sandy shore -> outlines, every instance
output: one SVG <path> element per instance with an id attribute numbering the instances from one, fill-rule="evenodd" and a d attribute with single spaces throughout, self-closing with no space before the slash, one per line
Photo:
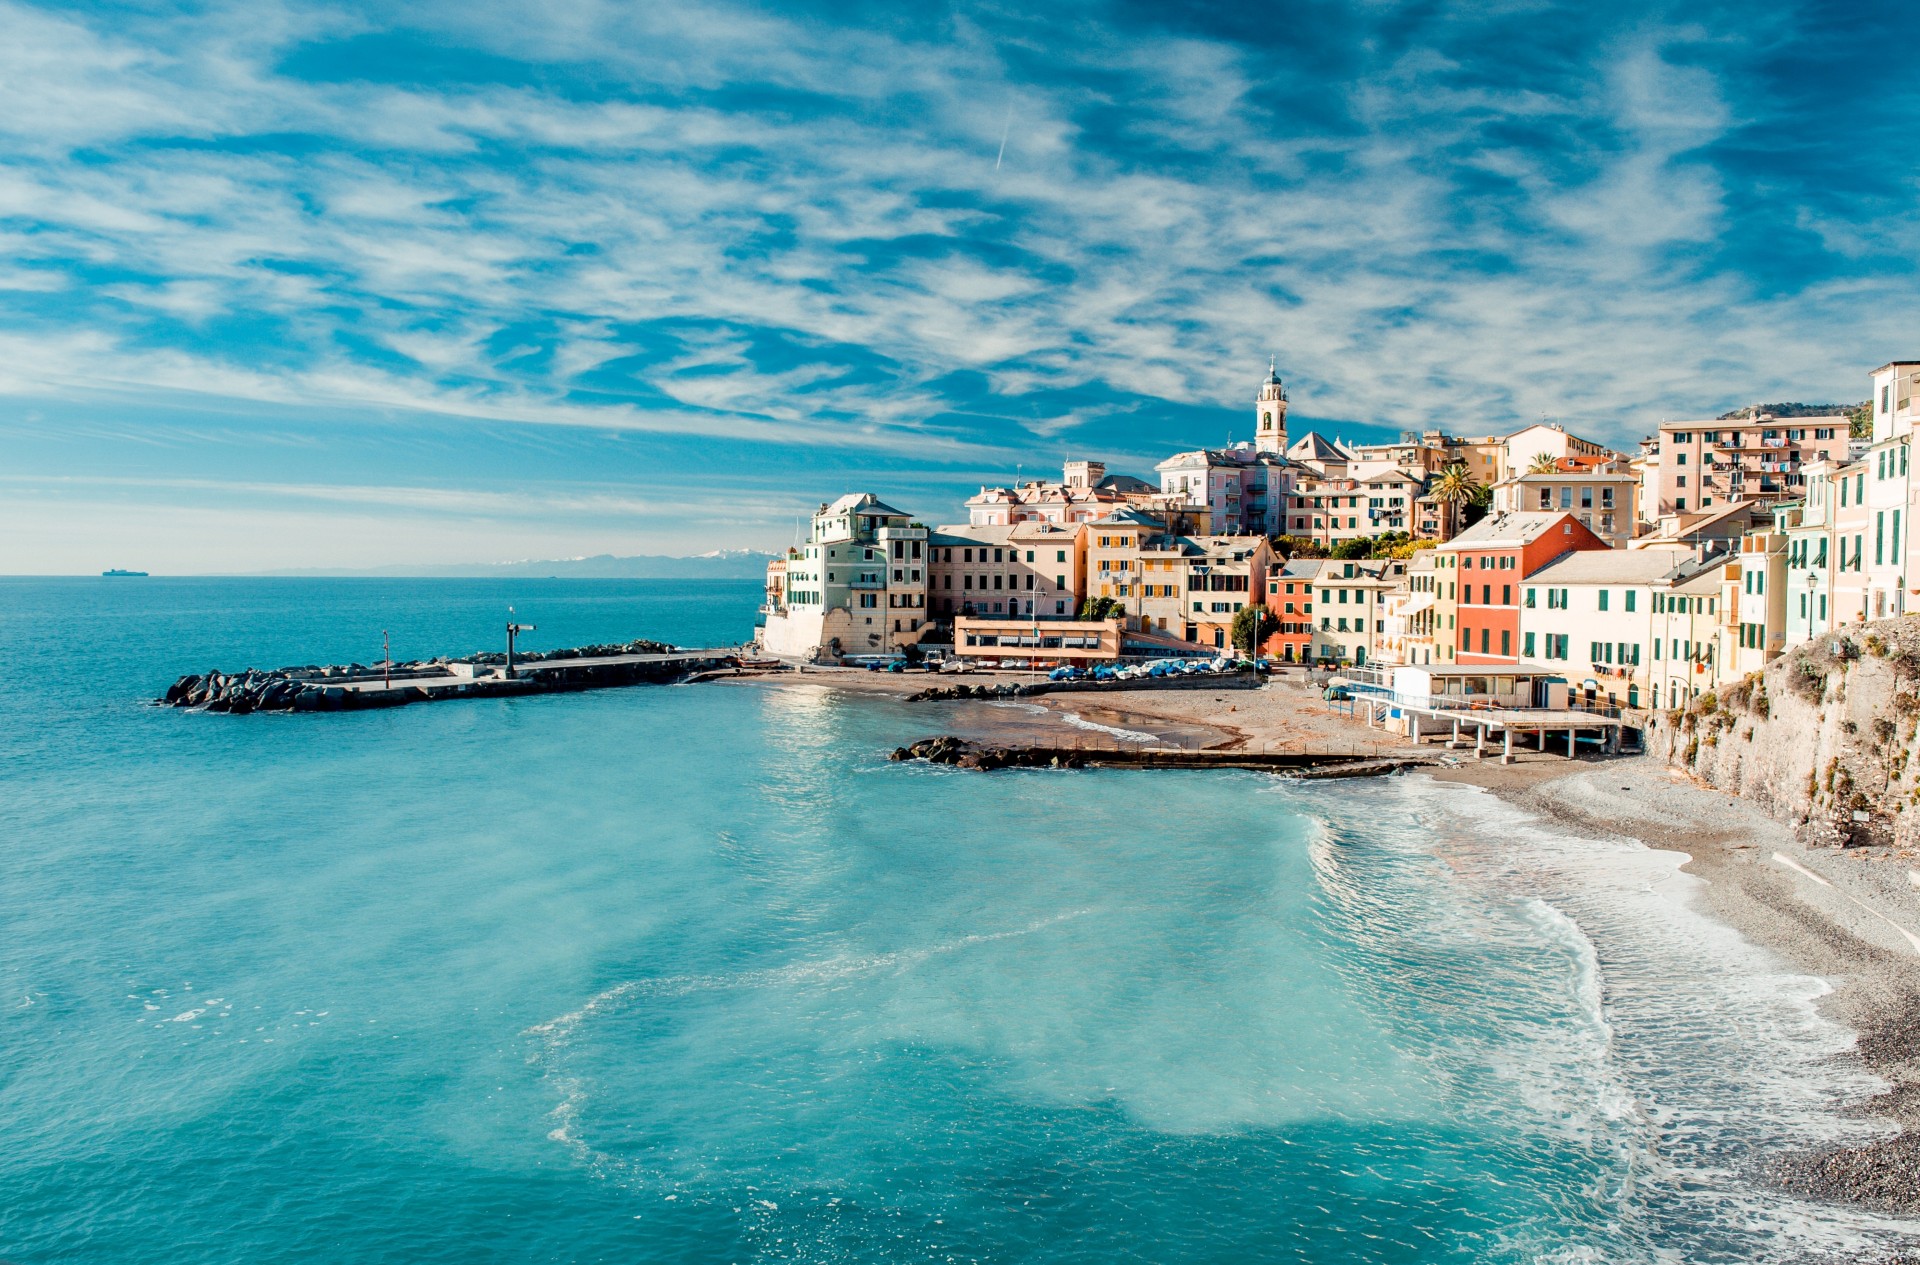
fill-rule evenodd
<path id="1" fill-rule="evenodd" d="M 1804 973 L 1821 976 L 1835 988 L 1822 1003 L 1830 1015 L 1859 1034 L 1857 1057 L 1891 1086 L 1888 1092 L 1855 1108 L 1899 1123 L 1901 1131 L 1867 1147 L 1780 1158 L 1774 1170 L 1781 1185 L 1808 1196 L 1856 1202 L 1902 1215 L 1920 1215 L 1920 857 L 1886 848 L 1805 850 L 1787 829 L 1748 803 L 1701 786 L 1649 757 L 1568 760 L 1558 755 L 1523 752 L 1510 767 L 1466 752 L 1443 766 L 1413 774 L 1478 786 L 1581 834 L 1635 838 L 1651 847 L 1687 853 L 1685 871 L 1704 879 L 1699 906 Z M 1132 732 L 1182 735 L 1181 745 L 1392 753 L 1409 745 L 1334 711 L 1295 673 L 1258 690 L 1122 691 L 1033 697 L 1020 702 Z M 862 692 L 905 696 L 935 683 L 927 674 L 890 675 L 841 670 L 814 670 L 767 679 L 811 682 Z M 1019 720 L 987 704 L 970 704 L 975 733 L 1009 742 L 1033 738 L 1035 709 L 1023 706 Z M 1028 678 L 984 674 L 959 678 L 972 684 Z"/>

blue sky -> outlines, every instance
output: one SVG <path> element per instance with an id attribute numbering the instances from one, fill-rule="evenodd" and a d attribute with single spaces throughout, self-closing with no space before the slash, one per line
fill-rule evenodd
<path id="1" fill-rule="evenodd" d="M 1251 395 L 1273 353 L 1294 395 L 1294 426 L 1353 436 L 1424 425 L 1481 434 L 1547 416 L 1598 439 L 1629 443 L 1666 416 L 1707 416 L 1755 399 L 1860 400 L 1875 365 L 1920 353 L 1920 18 L 1911 4 L 721 4 L 564 0 L 311 6 L 252 0 L 240 5 L 0 6 L 0 572 L 213 571 L 777 547 L 820 499 L 866 488 L 936 521 L 978 486 L 1088 455 L 1143 475 L 1162 454 L 1249 433 Z"/>

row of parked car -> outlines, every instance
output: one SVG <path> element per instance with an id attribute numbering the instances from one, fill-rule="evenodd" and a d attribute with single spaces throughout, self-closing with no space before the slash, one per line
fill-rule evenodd
<path id="1" fill-rule="evenodd" d="M 1120 666 L 1100 664 L 1089 669 L 1076 666 L 1056 668 L 1047 676 L 1050 681 L 1126 681 L 1152 678 L 1229 673 L 1257 666 L 1249 659 L 1209 658 L 1186 660 L 1157 660 L 1151 663 Z"/>

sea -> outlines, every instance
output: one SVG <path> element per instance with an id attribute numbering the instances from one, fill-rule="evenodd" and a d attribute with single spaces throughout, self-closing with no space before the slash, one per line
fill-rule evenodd
<path id="1" fill-rule="evenodd" d="M 1769 1157 L 1883 1129 L 1847 1109 L 1880 1086 L 1849 1057 L 1854 1037 L 1816 1009 L 1827 988 L 1696 911 L 1680 858 L 1623 838 L 1579 838 L 1476 790 L 1413 778 L 1314 785 L 1233 771 L 961 771 L 886 760 L 892 747 L 967 723 L 980 704 L 912 704 L 800 682 L 664 686 L 330 714 L 215 716 L 150 705 L 183 672 L 379 659 L 384 633 L 398 659 L 498 648 L 511 607 L 531 649 L 639 638 L 732 645 L 751 631 L 757 584 L 689 581 L 177 579 L 0 579 L 0 1259 L 27 1263 L 484 1262 L 1790 1262 L 1882 1250 L 1914 1226 L 1783 1196 L 1764 1179 Z"/>

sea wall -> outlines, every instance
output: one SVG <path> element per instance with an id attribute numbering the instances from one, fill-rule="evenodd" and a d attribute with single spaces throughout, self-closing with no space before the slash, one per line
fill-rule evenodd
<path id="1" fill-rule="evenodd" d="M 1920 844 L 1920 767 L 1910 761 L 1920 712 L 1920 619 L 1902 618 L 1855 626 L 1791 648 L 1765 669 L 1699 698 L 1689 708 L 1656 714 L 1647 736 L 1649 750 L 1719 789 L 1752 800 L 1777 819 L 1794 826 L 1809 845 Z"/>

